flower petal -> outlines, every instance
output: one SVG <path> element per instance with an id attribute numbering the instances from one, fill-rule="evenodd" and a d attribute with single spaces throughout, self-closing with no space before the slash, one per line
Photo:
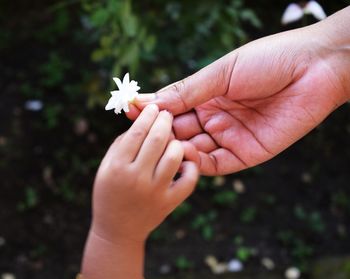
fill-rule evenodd
<path id="1" fill-rule="evenodd" d="M 123 107 L 123 109 L 125 112 L 129 112 L 129 107 L 128 103 L 125 103 Z"/>
<path id="2" fill-rule="evenodd" d="M 128 86 L 130 81 L 129 77 L 129 73 L 126 73 L 123 79 L 123 84 L 124 86 Z"/>
<path id="3" fill-rule="evenodd" d="M 305 8 L 304 7 L 304 12 L 307 14 L 311 14 L 318 20 L 322 20 L 326 18 L 327 16 L 324 11 L 321 5 L 315 1 L 309 1 Z"/>
<path id="4" fill-rule="evenodd" d="M 298 4 L 292 3 L 290 4 L 289 4 L 283 14 L 281 22 L 284 25 L 297 21 L 303 17 L 303 10 Z"/>
<path id="5" fill-rule="evenodd" d="M 113 78 L 114 81 L 119 89 L 122 89 L 123 85 L 122 86 L 122 81 L 118 78 Z"/>
<path id="6" fill-rule="evenodd" d="M 121 113 L 122 108 L 117 108 L 114 110 L 115 114 L 117 114 Z"/>
<path id="7" fill-rule="evenodd" d="M 137 82 L 132 80 L 130 82 L 130 78 L 129 73 L 126 73 L 122 81 L 118 78 L 113 78 L 113 79 L 117 85 L 119 90 L 111 91 L 111 96 L 105 108 L 106 110 L 113 109 L 116 114 L 120 114 L 123 109 L 125 112 L 129 112 L 129 103 L 134 101 L 135 98 L 138 94 L 137 90 L 140 90 L 140 87 L 136 84 L 139 84 Z"/>
<path id="8" fill-rule="evenodd" d="M 108 102 L 106 106 L 105 105 L 105 110 L 110 110 L 114 108 L 115 106 L 116 101 L 117 101 L 115 97 L 111 97 Z"/>

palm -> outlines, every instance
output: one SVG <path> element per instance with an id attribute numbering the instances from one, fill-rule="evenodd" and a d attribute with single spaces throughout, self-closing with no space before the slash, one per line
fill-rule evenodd
<path id="1" fill-rule="evenodd" d="M 312 33 L 305 31 L 291 31 L 264 38 L 250 43 L 220 59 L 188 78 L 158 92 L 154 101 L 162 109 L 167 109 L 175 115 L 173 126 L 176 138 L 184 141 L 186 158 L 198 162 L 202 174 L 214 175 L 231 173 L 263 162 L 273 157 L 295 142 L 320 123 L 325 117 L 345 100 L 346 90 L 340 76 L 347 72 L 344 67 L 345 63 L 316 40 L 310 40 Z M 138 111 L 129 114 L 130 119 L 136 118 Z M 148 103 L 141 103 L 141 107 Z"/>
<path id="2" fill-rule="evenodd" d="M 202 174 L 213 175 L 231 173 L 263 162 L 275 156 L 300 138 L 321 122 L 338 104 L 334 101 L 337 94 L 336 77 L 325 65 L 308 65 L 307 70 L 303 67 L 296 69 L 289 65 L 280 63 L 279 67 L 269 68 L 274 63 L 269 63 L 264 71 L 277 73 L 284 71 L 282 78 L 272 81 L 267 77 L 261 77 L 261 67 L 246 67 L 236 72 L 241 76 L 235 78 L 235 88 L 230 86 L 226 95 L 215 98 L 201 105 L 195 107 L 193 111 L 179 117 L 179 121 L 175 120 L 175 132 L 181 139 L 186 140 L 193 144 L 198 152 L 188 152 L 190 158 L 198 161 Z M 248 72 L 253 77 L 260 74 L 260 78 L 255 78 L 253 85 L 245 84 L 238 84 L 237 80 L 247 81 Z M 259 69 L 259 74 L 255 69 Z M 334 96 L 333 100 L 329 96 Z"/>

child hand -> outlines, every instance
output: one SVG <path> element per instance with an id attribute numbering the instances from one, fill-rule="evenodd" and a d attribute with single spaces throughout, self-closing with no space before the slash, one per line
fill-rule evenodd
<path id="1" fill-rule="evenodd" d="M 108 151 L 103 160 L 98 171 L 95 181 L 93 197 L 93 218 L 91 231 L 103 239 L 113 243 L 121 240 L 134 241 L 144 241 L 152 230 L 156 228 L 182 201 L 188 197 L 193 190 L 198 179 L 198 173 L 197 166 L 192 162 L 183 162 L 184 150 L 181 143 L 176 140 L 170 140 L 173 116 L 167 111 L 160 111 L 156 105 L 150 105 L 145 108 L 129 130 L 121 136 L 117 138 Z M 173 178 L 181 167 L 182 176 L 174 182 Z"/>

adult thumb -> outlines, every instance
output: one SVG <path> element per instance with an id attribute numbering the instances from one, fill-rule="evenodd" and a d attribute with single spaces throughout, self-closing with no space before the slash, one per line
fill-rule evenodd
<path id="1" fill-rule="evenodd" d="M 225 95 L 229 89 L 230 81 L 237 57 L 237 53 L 235 51 L 226 55 L 192 75 L 182 80 L 169 85 L 155 93 L 145 94 L 139 94 L 134 103 L 141 109 L 150 103 L 157 104 L 160 110 L 167 110 L 175 115 L 184 113 L 206 102 L 215 97 Z"/>

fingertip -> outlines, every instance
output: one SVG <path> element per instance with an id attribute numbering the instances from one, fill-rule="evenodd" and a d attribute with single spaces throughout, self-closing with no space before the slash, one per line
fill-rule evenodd
<path id="1" fill-rule="evenodd" d="M 170 143 L 175 146 L 175 147 L 177 150 L 177 151 L 181 156 L 182 159 L 184 156 L 184 148 L 182 144 L 179 140 L 175 139 L 172 139 Z"/>
<path id="2" fill-rule="evenodd" d="M 133 104 L 129 104 L 129 112 L 126 113 L 126 115 L 129 119 L 133 121 L 136 120 L 139 115 L 140 115 L 141 111 L 138 107 Z"/>
<path id="3" fill-rule="evenodd" d="M 175 136 L 174 132 L 172 131 L 169 138 L 169 141 L 176 139 Z"/>
<path id="4" fill-rule="evenodd" d="M 175 182 L 171 190 L 175 195 L 178 202 L 181 202 L 189 196 L 194 190 L 199 178 L 199 171 L 197 165 L 193 162 L 187 161 L 183 161 L 180 167 L 181 176 Z"/>
<path id="5" fill-rule="evenodd" d="M 144 94 L 139 94 L 136 96 L 134 101 L 137 107 L 141 108 L 141 109 L 147 106 L 148 105 L 153 103 L 156 99 L 156 94 L 154 93 L 142 93 Z"/>
<path id="6" fill-rule="evenodd" d="M 170 140 L 165 152 L 163 156 L 166 155 L 168 156 L 168 164 L 169 164 L 168 168 L 176 166 L 174 170 L 175 171 L 177 172 L 179 169 L 182 163 L 182 161 L 184 157 L 184 150 L 182 145 L 181 142 L 175 139 L 174 140 Z"/>
<path id="7" fill-rule="evenodd" d="M 191 161 L 200 166 L 200 156 L 198 151 L 194 145 L 188 141 L 181 141 L 182 147 L 183 145 L 184 153 L 184 157 L 186 161 Z"/>
<path id="8" fill-rule="evenodd" d="M 199 177 L 199 170 L 198 166 L 195 162 L 191 161 L 184 161 L 181 166 L 180 168 L 182 169 L 183 175 L 184 176 L 186 176 L 192 180 L 193 180 L 194 184 L 196 183 Z"/>
<path id="9" fill-rule="evenodd" d="M 159 107 L 155 104 L 149 104 L 142 107 L 139 107 L 135 102 L 129 104 L 129 112 L 126 113 L 126 115 L 129 119 L 133 121 L 137 119 L 143 110 L 147 108 L 149 111 L 152 110 L 158 112 L 159 112 Z"/>

